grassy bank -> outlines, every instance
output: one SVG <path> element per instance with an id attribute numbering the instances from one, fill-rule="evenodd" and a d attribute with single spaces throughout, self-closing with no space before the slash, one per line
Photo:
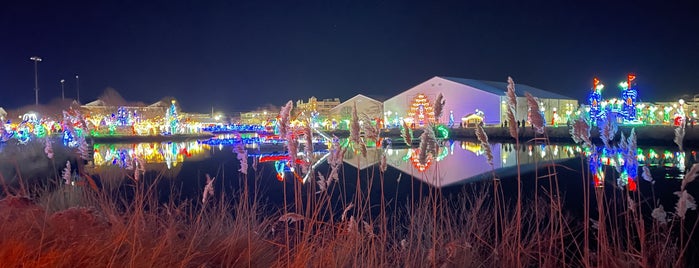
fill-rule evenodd
<path id="1" fill-rule="evenodd" d="M 538 174 L 538 191 L 532 199 L 518 200 L 515 193 L 503 192 L 498 179 L 470 188 L 457 197 L 444 197 L 438 188 L 430 188 L 425 195 L 412 195 L 404 205 L 391 210 L 387 209 L 394 193 L 383 191 L 383 180 L 383 172 L 357 173 L 357 177 L 347 177 L 338 169 L 338 181 L 330 180 L 333 170 L 323 170 L 311 179 L 327 183 L 301 183 L 293 178 L 283 182 L 289 193 L 282 208 L 278 209 L 265 202 L 259 173 L 239 173 L 219 180 L 240 184 L 241 190 L 231 196 L 217 189 L 208 200 L 182 200 L 174 187 L 163 201 L 158 177 L 137 178 L 127 171 L 113 175 L 121 179 L 122 183 L 109 185 L 80 172 L 84 184 L 66 185 L 55 177 L 42 186 L 3 187 L 5 197 L 0 204 L 0 263 L 16 267 L 385 267 L 680 267 L 686 266 L 684 255 L 697 223 L 674 214 L 666 215 L 666 221 L 659 221 L 650 215 L 649 205 L 655 207 L 653 196 L 617 188 L 611 196 L 601 188 L 590 187 L 589 174 L 581 173 L 579 179 L 588 192 L 584 201 L 588 210 L 583 218 L 572 218 L 566 215 L 557 184 L 555 165 L 547 173 Z M 378 189 L 381 193 L 380 200 L 369 200 L 369 193 Z M 353 188 L 345 187 L 348 181 L 358 186 Z"/>

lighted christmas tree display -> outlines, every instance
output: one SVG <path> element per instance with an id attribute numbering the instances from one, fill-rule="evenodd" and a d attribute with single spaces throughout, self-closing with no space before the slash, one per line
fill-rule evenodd
<path id="1" fill-rule="evenodd" d="M 589 112 L 590 118 L 592 123 L 595 124 L 603 118 L 604 118 L 605 112 L 601 108 L 601 92 L 604 87 L 600 82 L 598 78 L 594 77 L 593 80 L 593 85 L 592 90 L 589 95 L 588 98 L 590 106 L 590 110 Z"/>
<path id="2" fill-rule="evenodd" d="M 412 119 L 413 127 L 423 127 L 428 123 L 435 122 L 435 117 L 433 108 L 431 103 L 428 99 L 426 95 L 421 93 L 417 94 L 410 106 L 410 111 L 408 111 L 408 117 Z"/>
<path id="3" fill-rule="evenodd" d="M 177 109 L 175 105 L 176 101 L 172 99 L 170 108 L 167 110 L 165 118 L 166 124 L 168 125 L 170 134 L 175 134 L 177 131 L 179 125 L 179 121 L 177 111 Z"/>
<path id="4" fill-rule="evenodd" d="M 620 85 L 622 89 L 622 95 L 623 105 L 621 113 L 625 121 L 635 121 L 637 118 L 636 107 L 637 93 L 636 84 L 634 81 L 636 77 L 634 74 L 628 74 L 626 82 L 622 82 Z"/>
<path id="5" fill-rule="evenodd" d="M 130 118 L 129 113 L 126 108 L 122 106 L 118 108 L 116 117 L 117 125 L 122 126 L 126 126 L 131 124 L 130 122 Z"/>

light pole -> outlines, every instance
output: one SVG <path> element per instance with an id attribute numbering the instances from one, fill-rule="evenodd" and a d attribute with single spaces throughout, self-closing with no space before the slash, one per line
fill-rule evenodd
<path id="1" fill-rule="evenodd" d="M 78 74 L 75 75 L 76 81 L 77 98 L 77 103 L 80 104 L 80 93 L 79 95 L 80 89 L 79 78 Z"/>
<path id="2" fill-rule="evenodd" d="M 65 80 L 63 79 L 60 80 L 62 95 L 62 100 L 66 99 L 65 98 L 64 93 L 64 84 Z"/>
<path id="3" fill-rule="evenodd" d="M 38 106 L 38 90 L 39 92 L 38 83 L 38 62 L 41 62 L 42 60 L 43 59 L 37 56 L 33 56 L 29 59 L 35 62 L 35 105 Z"/>

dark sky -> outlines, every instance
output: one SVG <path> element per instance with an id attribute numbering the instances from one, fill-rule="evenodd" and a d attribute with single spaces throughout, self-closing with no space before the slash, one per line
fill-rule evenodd
<path id="1" fill-rule="evenodd" d="M 33 63 L 28 58 L 36 54 L 44 59 L 39 65 L 40 103 L 60 96 L 60 78 L 66 78 L 67 96 L 75 97 L 75 72 L 80 74 L 81 100 L 92 101 L 108 86 L 117 89 L 127 100 L 153 102 L 164 96 L 175 96 L 186 111 L 208 112 L 211 106 L 230 112 L 250 109 L 269 103 L 280 105 L 290 99 L 339 97 L 344 100 L 358 93 L 390 97 L 436 75 L 503 81 L 510 75 L 518 82 L 560 93 L 583 100 L 595 74 L 609 87 L 604 96 L 617 95 L 616 85 L 629 72 L 636 72 L 641 100 L 675 100 L 683 94 L 699 94 L 699 1 L 656 1 L 652 4 L 614 3 L 588 1 L 572 4 L 560 0 L 550 3 L 527 1 L 461 1 L 453 2 L 419 1 L 209 1 L 90 1 L 76 2 L 23 0 L 0 3 L 0 107 L 13 108 L 34 102 Z"/>

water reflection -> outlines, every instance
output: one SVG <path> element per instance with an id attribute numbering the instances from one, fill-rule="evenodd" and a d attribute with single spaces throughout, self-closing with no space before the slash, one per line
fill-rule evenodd
<path id="1" fill-rule="evenodd" d="M 366 156 L 352 150 L 347 150 L 344 156 L 345 163 L 361 170 L 377 165 L 381 158 L 382 154 L 386 154 L 387 164 L 405 174 L 437 187 L 441 187 L 493 177 L 495 171 L 503 178 L 513 174 L 518 162 L 523 173 L 550 163 L 564 161 L 575 157 L 584 156 L 587 160 L 587 166 L 595 180 L 596 186 L 603 186 L 605 177 L 613 178 L 623 185 L 633 184 L 640 175 L 640 167 L 647 166 L 653 169 L 666 169 L 665 178 L 681 178 L 687 166 L 696 161 L 696 151 L 679 152 L 670 147 L 635 148 L 616 146 L 612 148 L 598 147 L 589 148 L 570 144 L 523 144 L 518 150 L 514 144 L 492 144 L 493 166 L 491 167 L 485 155 L 485 151 L 480 143 L 471 141 L 445 141 L 440 143 L 435 154 L 429 154 L 425 162 L 418 162 L 419 148 L 398 147 L 383 149 L 380 144 L 368 148 Z M 307 157 L 301 147 L 296 157 L 289 156 L 283 143 L 273 136 L 265 137 L 252 134 L 231 136 L 220 136 L 215 139 L 200 141 L 126 144 L 95 144 L 92 162 L 93 168 L 110 167 L 130 169 L 135 161 L 142 160 L 146 169 L 151 170 L 172 169 L 187 161 L 205 161 L 213 155 L 224 150 L 229 152 L 232 161 L 236 161 L 234 154 L 230 154 L 234 147 L 242 145 L 247 151 L 250 162 L 273 166 L 278 180 L 292 177 L 301 180 L 304 172 L 298 169 L 312 165 L 316 167 L 322 164 L 327 156 L 328 146 L 319 141 L 314 147 L 314 153 Z"/>
<path id="2" fill-rule="evenodd" d="M 576 156 L 574 147 L 557 145 L 536 145 L 524 146 L 518 152 L 513 144 L 492 144 L 492 152 L 494 160 L 492 168 L 484 154 L 485 152 L 479 143 L 468 141 L 450 141 L 442 144 L 438 149 L 436 155 L 428 155 L 427 161 L 423 163 L 418 162 L 419 148 L 386 149 L 387 165 L 397 169 L 406 174 L 414 177 L 434 186 L 441 187 L 486 178 L 492 177 L 494 171 L 500 171 L 517 166 L 517 155 L 519 155 L 520 167 L 527 168 L 543 161 L 557 161 L 571 158 Z"/>
<path id="3" fill-rule="evenodd" d="M 210 146 L 206 144 L 201 144 L 194 140 L 189 142 L 174 142 L 152 143 L 124 144 L 95 144 L 93 147 L 94 152 L 92 162 L 94 167 L 113 166 L 124 168 L 128 168 L 133 167 L 133 163 L 139 159 L 145 163 L 146 168 L 153 169 L 158 169 L 165 168 L 170 169 L 187 160 L 202 160 L 210 157 Z"/>

